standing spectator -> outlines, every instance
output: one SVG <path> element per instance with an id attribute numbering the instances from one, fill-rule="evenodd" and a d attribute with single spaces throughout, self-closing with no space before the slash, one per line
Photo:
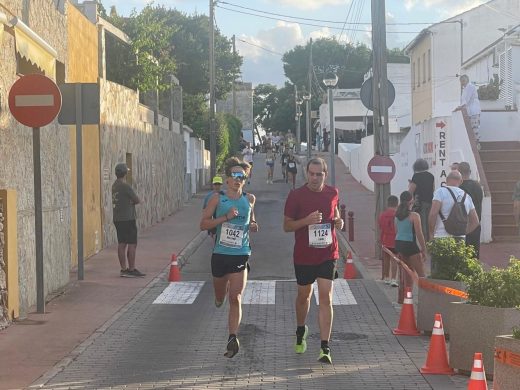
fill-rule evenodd
<path id="1" fill-rule="evenodd" d="M 323 363 L 332 364 L 331 351 L 329 344 L 332 327 L 333 315 L 332 297 L 333 291 L 333 280 L 337 278 L 337 261 L 339 257 L 338 244 L 336 232 L 342 229 L 343 225 L 338 206 L 339 198 L 338 189 L 325 184 L 327 177 L 327 164 L 322 158 L 312 158 L 307 164 L 307 183 L 301 187 L 290 192 L 285 204 L 283 228 L 285 232 L 294 232 L 295 238 L 293 257 L 297 286 L 296 311 L 296 342 L 294 347 L 296 354 L 302 354 L 306 351 L 308 330 L 306 323 L 313 291 L 313 283 L 317 281 L 319 301 L 318 311 L 321 345 L 318 360 Z"/>
<path id="2" fill-rule="evenodd" d="M 458 170 L 462 177 L 463 182 L 459 187 L 471 196 L 479 221 L 481 221 L 483 194 L 482 188 L 477 181 L 470 179 L 471 171 L 469 163 L 465 162 L 460 162 L 458 165 Z M 481 229 L 481 225 L 479 224 L 476 229 L 468 233 L 465 240 L 466 245 L 472 245 L 474 248 L 476 258 L 479 259 Z"/>
<path id="3" fill-rule="evenodd" d="M 121 277 L 143 277 L 146 275 L 135 268 L 135 262 L 137 242 L 137 235 L 136 214 L 135 205 L 141 203 L 133 188 L 126 182 L 127 175 L 130 170 L 125 163 L 118 163 L 115 167 L 115 171 L 116 179 L 112 186 L 113 220 L 116 229 L 118 242 L 118 257 L 121 269 L 120 274 Z"/>
<path id="4" fill-rule="evenodd" d="M 425 237 L 429 238 L 428 218 L 432 203 L 434 188 L 434 177 L 429 171 L 428 173 L 429 166 L 427 161 L 423 159 L 417 159 L 413 165 L 414 174 L 412 178 L 409 182 L 409 188 L 408 190 L 414 198 L 414 206 L 413 210 L 419 214 L 421 218 L 422 230 Z"/>
<path id="5" fill-rule="evenodd" d="M 408 265 L 412 271 L 415 271 L 420 278 L 425 276 L 423 263 L 426 258 L 425 254 L 426 248 L 425 239 L 422 231 L 420 214 L 410 210 L 414 204 L 412 194 L 408 191 L 403 191 L 400 196 L 400 202 L 396 212 L 395 222 L 396 226 L 395 250 L 398 252 L 404 263 Z M 413 288 L 413 279 L 405 272 L 405 287 Z M 416 244 L 418 240 L 420 247 Z"/>
<path id="6" fill-rule="evenodd" d="M 396 196 L 392 195 L 387 198 L 387 208 L 379 215 L 378 222 L 380 230 L 380 238 L 381 244 L 394 253 L 398 253 L 395 250 L 395 238 L 396 234 L 395 225 L 395 215 L 399 200 Z M 393 287 L 399 287 L 396 279 L 397 269 L 397 263 L 391 259 L 389 254 L 384 251 L 382 252 L 383 258 L 382 266 L 383 270 L 383 280 L 385 284 L 389 284 Z"/>
<path id="7" fill-rule="evenodd" d="M 516 226 L 519 228 L 519 235 L 520 233 L 520 181 L 518 181 L 515 186 L 512 198 L 513 202 L 513 209 Z"/>
<path id="8" fill-rule="evenodd" d="M 478 95 L 477 89 L 474 84 L 470 83 L 468 75 L 461 75 L 459 79 L 462 89 L 460 104 L 454 111 L 462 111 L 463 115 L 466 113 L 467 116 L 469 116 L 470 123 L 475 135 L 476 141 L 479 142 L 480 138 L 479 132 L 480 122 L 480 116 L 481 110 Z"/>

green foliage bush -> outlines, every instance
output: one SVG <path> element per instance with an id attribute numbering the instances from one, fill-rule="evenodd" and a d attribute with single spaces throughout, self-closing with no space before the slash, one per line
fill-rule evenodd
<path id="1" fill-rule="evenodd" d="M 512 331 L 513 338 L 518 339 L 520 340 L 520 326 L 515 326 Z"/>
<path id="2" fill-rule="evenodd" d="M 461 280 L 461 275 L 470 275 L 476 272 L 480 272 L 482 269 L 480 262 L 475 257 L 473 246 L 466 246 L 463 241 L 457 241 L 451 238 L 439 238 L 427 243 L 427 249 L 431 256 L 432 266 L 432 270 L 431 277 L 435 279 L 452 280 Z"/>
<path id="3" fill-rule="evenodd" d="M 495 267 L 488 271 L 482 270 L 471 275 L 463 276 L 462 279 L 466 285 L 467 289 L 469 303 L 500 308 L 520 308 L 520 260 L 513 257 L 512 256 L 508 267 L 504 269 L 500 269 Z"/>
<path id="4" fill-rule="evenodd" d="M 237 118 L 230 114 L 224 114 L 220 113 L 216 115 L 217 137 L 217 148 L 216 165 L 217 171 L 222 171 L 224 167 L 224 163 L 227 158 L 233 156 L 238 151 L 240 134 L 242 128 L 242 124 Z"/>
<path id="5" fill-rule="evenodd" d="M 500 87 L 503 81 L 499 79 L 498 75 L 495 74 L 489 82 L 489 84 L 480 86 L 478 89 L 478 96 L 480 100 L 498 100 L 500 93 Z"/>

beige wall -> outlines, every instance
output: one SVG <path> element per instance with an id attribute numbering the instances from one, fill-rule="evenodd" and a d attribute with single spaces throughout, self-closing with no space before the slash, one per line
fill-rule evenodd
<path id="1" fill-rule="evenodd" d="M 85 125 L 82 132 L 83 170 L 83 221 L 84 258 L 88 258 L 102 249 L 100 180 L 99 125 Z M 68 11 L 68 29 L 69 43 L 67 77 L 67 82 L 72 83 L 78 82 L 87 83 L 98 83 L 98 38 L 96 26 L 92 23 L 74 6 L 69 4 Z M 71 248 L 71 259 L 72 265 L 77 265 L 77 216 L 76 206 L 77 202 L 76 157 L 76 126 L 70 126 L 70 136 L 71 144 L 70 155 L 71 177 L 71 233 L 72 237 Z"/>
<path id="2" fill-rule="evenodd" d="M 429 119 L 432 117 L 432 88 L 433 74 L 432 59 L 431 36 L 427 35 L 410 51 L 412 82 L 412 123 L 416 124 Z"/>

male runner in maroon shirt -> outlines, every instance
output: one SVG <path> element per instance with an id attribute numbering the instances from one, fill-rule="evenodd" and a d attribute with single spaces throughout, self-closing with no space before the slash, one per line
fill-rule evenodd
<path id="1" fill-rule="evenodd" d="M 332 362 L 329 344 L 333 317 L 332 296 L 333 281 L 337 276 L 337 260 L 339 256 L 336 229 L 343 228 L 343 221 L 340 217 L 338 206 L 338 189 L 324 184 L 327 177 L 327 164 L 322 158 L 312 158 L 307 165 L 307 183 L 298 189 L 291 191 L 286 201 L 284 213 L 284 232 L 295 232 L 294 256 L 293 257 L 298 290 L 296 301 L 296 313 L 297 323 L 295 352 L 300 354 L 306 351 L 306 339 L 308 332 L 308 328 L 305 324 L 310 305 L 310 301 L 313 289 L 312 285 L 317 280 L 319 296 L 319 320 L 321 347 L 318 361 L 326 363 Z"/>

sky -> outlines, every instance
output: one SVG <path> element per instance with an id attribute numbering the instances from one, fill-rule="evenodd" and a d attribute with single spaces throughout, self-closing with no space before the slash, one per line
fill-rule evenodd
<path id="1" fill-rule="evenodd" d="M 286 80 L 283 70 L 282 54 L 298 45 L 305 45 L 309 38 L 334 37 L 342 41 L 371 45 L 371 0 L 219 0 L 215 9 L 216 24 L 221 33 L 227 37 L 236 36 L 236 46 L 238 51 L 244 58 L 242 69 L 242 80 L 253 84 L 268 83 L 282 86 Z M 386 0 L 387 44 L 389 48 L 397 47 L 402 48 L 412 40 L 421 29 L 484 3 L 484 0 Z M 209 14 L 209 0 L 156 0 L 154 4 L 177 9 L 188 14 Z M 111 6 L 115 6 L 119 15 L 128 16 L 134 9 L 139 12 L 149 1 L 144 0 L 100 0 L 108 12 Z M 265 12 L 282 15 L 286 16 L 275 16 Z M 253 16 L 249 14 L 261 15 L 266 17 Z M 298 20 L 288 16 L 303 18 Z M 395 25 L 390 23 L 409 23 Z M 303 23 L 316 25 L 310 26 Z M 305 19 L 322 20 L 315 21 Z"/>

